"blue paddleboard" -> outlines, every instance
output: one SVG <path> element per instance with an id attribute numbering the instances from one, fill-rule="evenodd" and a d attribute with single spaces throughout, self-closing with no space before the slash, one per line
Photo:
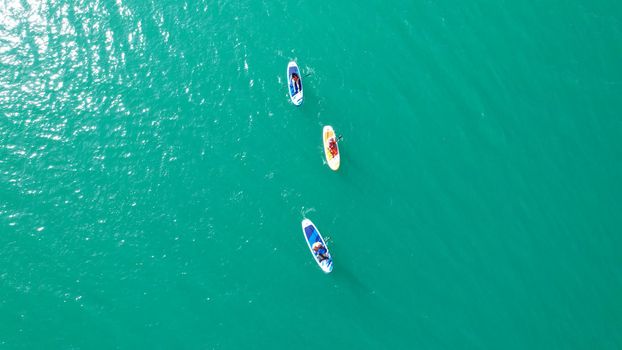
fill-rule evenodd
<path id="1" fill-rule="evenodd" d="M 302 77 L 299 69 L 295 61 L 290 61 L 287 68 L 287 79 L 289 95 L 291 100 L 294 105 L 299 106 L 303 103 L 303 94 Z M 293 79 L 295 75 L 298 79 Z"/>
<path id="2" fill-rule="evenodd" d="M 316 262 L 325 273 L 330 273 L 333 268 L 333 264 L 332 257 L 329 252 L 325 242 L 320 233 L 312 222 L 308 219 L 304 219 L 302 222 L 302 227 L 303 233 L 313 257 Z M 320 242 L 322 244 L 326 251 L 323 255 L 313 250 L 313 246 L 316 242 Z"/>

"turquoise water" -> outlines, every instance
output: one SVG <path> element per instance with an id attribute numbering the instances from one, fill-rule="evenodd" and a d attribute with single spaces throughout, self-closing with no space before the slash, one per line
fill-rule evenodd
<path id="1" fill-rule="evenodd" d="M 0 1 L 0 347 L 8 349 L 162 349 L 327 348 L 350 349 L 622 349 L 622 165 L 622 2 L 582 0 L 510 3 L 501 1 L 290 2 L 258 1 Z M 312 219 L 329 242 L 335 262 L 332 274 L 324 275 L 312 259 L 299 228 L 303 216 Z M 321 129 L 329 123 L 343 136 L 341 170 L 332 173 L 322 158 Z M 290 104 L 284 79 L 287 62 L 295 58 L 304 72 L 305 102 L 299 109 Z"/>

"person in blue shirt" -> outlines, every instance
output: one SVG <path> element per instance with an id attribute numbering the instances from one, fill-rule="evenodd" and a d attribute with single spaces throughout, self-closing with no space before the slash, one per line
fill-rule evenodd
<path id="1" fill-rule="evenodd" d="M 328 252 L 326 248 L 322 243 L 318 241 L 313 244 L 312 247 L 314 254 L 319 260 L 320 263 L 324 260 L 329 259 Z"/>

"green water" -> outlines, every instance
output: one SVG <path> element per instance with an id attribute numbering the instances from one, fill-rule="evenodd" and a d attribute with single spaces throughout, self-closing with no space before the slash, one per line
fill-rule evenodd
<path id="1" fill-rule="evenodd" d="M 376 1 L 357 2 L 199 1 L 137 1 L 0 0 L 0 348 L 5 349 L 616 349 L 622 348 L 622 3 L 618 1 Z M 324 275 L 312 259 L 299 228 L 303 217 L 311 218 L 326 237 L 335 261 L 333 274 Z M 341 170 L 332 173 L 323 160 L 321 129 L 329 123 L 343 136 Z M 290 104 L 284 79 L 286 64 L 295 58 L 304 72 L 305 102 L 299 109 Z"/>

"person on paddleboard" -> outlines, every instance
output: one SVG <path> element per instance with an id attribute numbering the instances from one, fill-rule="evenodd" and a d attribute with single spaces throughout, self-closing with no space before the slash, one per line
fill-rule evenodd
<path id="1" fill-rule="evenodd" d="M 320 263 L 324 260 L 329 259 L 328 252 L 326 248 L 322 243 L 318 241 L 313 244 L 312 247 L 314 253 L 318 258 Z"/>
<path id="2" fill-rule="evenodd" d="M 301 83 L 298 74 L 294 73 L 292 73 L 292 85 L 293 83 L 295 93 L 297 93 L 301 88 Z"/>
<path id="3" fill-rule="evenodd" d="M 329 150 L 331 154 L 333 157 L 337 155 L 338 153 L 337 142 L 335 138 L 331 138 L 329 141 Z"/>

